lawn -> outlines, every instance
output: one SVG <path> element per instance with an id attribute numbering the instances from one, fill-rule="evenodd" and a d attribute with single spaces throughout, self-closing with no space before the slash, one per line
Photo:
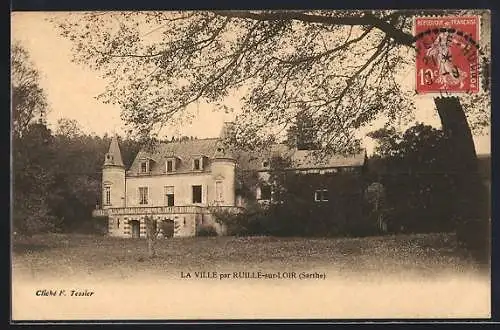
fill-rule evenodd
<path id="1" fill-rule="evenodd" d="M 179 319 L 326 318 L 490 317 L 490 274 L 458 247 L 454 234 L 401 235 L 380 237 L 350 238 L 207 237 L 164 239 L 157 242 L 158 258 L 147 258 L 146 240 L 62 234 L 51 234 L 25 239 L 15 238 L 13 248 L 13 319 L 67 319 L 71 320 L 94 319 Z M 301 272 L 326 274 L 324 279 L 286 280 L 185 278 L 180 274 L 201 271 L 222 273 L 243 272 L 262 272 L 266 273 Z M 94 292 L 91 297 L 39 297 L 36 293 L 42 290 L 86 290 Z"/>
<path id="2" fill-rule="evenodd" d="M 256 267 L 267 270 L 280 270 L 287 269 L 295 271 L 327 270 L 331 274 L 346 276 L 379 273 L 390 275 L 429 277 L 452 273 L 479 272 L 485 267 L 474 262 L 462 248 L 458 247 L 454 234 L 436 234 L 404 235 L 356 238 L 287 238 L 265 237 L 208 237 L 161 239 L 157 241 L 157 258 L 148 259 L 146 241 L 142 239 L 129 239 L 70 234 L 54 234 L 40 235 L 29 238 L 13 238 L 13 271 L 15 277 L 27 279 L 86 277 L 95 279 L 126 278 L 147 274 L 152 275 L 161 274 L 168 277 L 178 277 L 180 271 L 190 271 L 201 270 L 212 271 L 255 270 Z"/>

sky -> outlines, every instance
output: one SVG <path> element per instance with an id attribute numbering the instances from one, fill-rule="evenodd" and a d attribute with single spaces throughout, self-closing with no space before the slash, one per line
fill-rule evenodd
<path id="1" fill-rule="evenodd" d="M 71 42 L 60 36 L 52 23 L 45 19 L 62 13 L 38 12 L 18 12 L 11 15 L 11 39 L 19 42 L 27 49 L 34 64 L 41 76 L 41 85 L 47 94 L 50 110 L 47 116 L 47 122 L 50 128 L 54 128 L 60 118 L 75 119 L 86 133 L 101 135 L 114 133 L 123 134 L 125 129 L 124 124 L 120 117 L 120 109 L 116 106 L 102 103 L 95 98 L 102 92 L 106 85 L 106 81 L 101 78 L 98 73 L 71 61 Z M 231 121 L 234 115 L 214 111 L 209 104 L 201 103 L 192 105 L 188 109 L 194 116 L 193 122 L 173 127 L 167 132 L 167 136 L 181 135 L 194 136 L 201 138 L 218 136 L 224 121 Z M 440 121 L 430 97 L 422 97 L 416 101 L 417 107 L 415 114 L 416 121 L 439 127 Z M 474 136 L 477 154 L 490 153 L 490 135 Z M 359 133 L 368 154 L 372 153 L 375 144 L 372 139 L 363 137 L 364 133 L 385 124 L 382 118 L 370 127 Z M 412 72 L 407 72 L 408 77 L 412 76 Z"/>

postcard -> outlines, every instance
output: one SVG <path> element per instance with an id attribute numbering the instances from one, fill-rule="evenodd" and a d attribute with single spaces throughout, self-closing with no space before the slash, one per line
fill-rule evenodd
<path id="1" fill-rule="evenodd" d="M 487 9 L 448 10 L 236 10 L 11 12 L 12 261 L 12 322 L 75 321 L 139 321 L 288 320 L 487 319 L 491 317 L 491 192 L 490 145 L 491 111 L 491 13 Z"/>

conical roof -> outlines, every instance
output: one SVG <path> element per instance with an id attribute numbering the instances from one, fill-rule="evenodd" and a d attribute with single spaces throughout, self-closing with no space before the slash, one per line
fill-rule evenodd
<path id="1" fill-rule="evenodd" d="M 233 154 L 231 146 L 227 143 L 228 141 L 231 137 L 232 131 L 234 124 L 231 122 L 224 122 L 223 126 L 219 135 L 219 139 L 216 148 L 216 152 L 214 156 L 214 158 L 233 158 Z"/>
<path id="2" fill-rule="evenodd" d="M 108 153 L 106 155 L 104 165 L 124 166 L 123 160 L 122 159 L 121 152 L 119 147 L 117 135 L 114 135 L 111 142 Z"/>

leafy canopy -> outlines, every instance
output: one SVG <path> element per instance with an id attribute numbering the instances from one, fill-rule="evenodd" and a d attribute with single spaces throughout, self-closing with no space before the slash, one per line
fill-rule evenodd
<path id="1" fill-rule="evenodd" d="M 123 119 L 141 136 L 158 135 L 165 124 L 182 116 L 187 106 L 202 100 L 226 111 L 233 111 L 226 101 L 230 96 L 241 95 L 242 108 L 238 110 L 235 129 L 236 140 L 243 146 L 257 149 L 267 142 L 281 138 L 300 112 L 307 111 L 312 117 L 322 148 L 333 151 L 348 151 L 359 147 L 355 132 L 361 127 L 381 115 L 387 116 L 391 122 L 397 118 L 411 120 L 414 107 L 414 90 L 404 83 L 414 64 L 415 53 L 411 31 L 413 15 L 423 13 L 406 11 L 210 11 L 85 13 L 60 17 L 54 20 L 62 34 L 73 42 L 75 60 L 101 72 L 110 83 L 100 97 L 103 101 L 121 106 Z M 466 111 L 477 114 L 486 111 L 481 107 L 467 107 Z"/>

